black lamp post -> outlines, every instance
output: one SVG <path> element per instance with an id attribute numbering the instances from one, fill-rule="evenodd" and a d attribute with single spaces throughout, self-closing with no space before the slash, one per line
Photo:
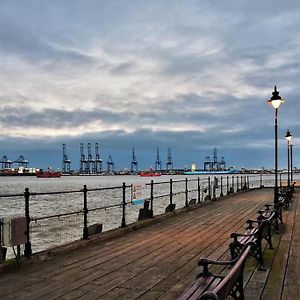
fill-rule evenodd
<path id="1" fill-rule="evenodd" d="M 293 145 L 291 142 L 290 147 L 290 158 L 291 172 L 291 182 L 293 185 Z"/>
<path id="2" fill-rule="evenodd" d="M 292 135 L 290 131 L 288 129 L 287 132 L 285 136 L 287 140 L 287 148 L 288 162 L 287 160 L 288 164 L 288 187 L 290 187 L 290 182 L 291 184 L 290 177 L 291 179 L 290 174 L 291 174 L 290 169 L 291 164 L 290 161 L 290 153 L 291 143 Z"/>
<path id="3" fill-rule="evenodd" d="M 284 102 L 284 99 L 282 99 L 277 90 L 276 86 L 274 86 L 274 91 L 272 92 L 272 96 L 268 101 L 267 99 L 267 103 L 271 104 L 275 109 L 275 121 L 274 125 L 275 133 L 275 178 L 274 197 L 274 207 L 276 208 L 278 204 L 278 119 L 278 109 L 280 105 Z"/>

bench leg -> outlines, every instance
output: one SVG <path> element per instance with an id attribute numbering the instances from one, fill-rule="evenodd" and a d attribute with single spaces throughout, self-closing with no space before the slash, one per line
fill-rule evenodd
<path id="1" fill-rule="evenodd" d="M 243 300 L 245 299 L 244 294 L 243 282 L 243 278 L 242 273 L 241 275 L 237 281 L 236 282 L 233 288 L 230 292 L 230 295 L 233 299 L 238 300 Z"/>
<path id="2" fill-rule="evenodd" d="M 236 258 L 240 255 L 241 251 L 241 249 L 240 244 L 234 241 L 230 243 L 229 246 L 230 251 L 231 255 L 231 259 L 235 259 Z"/>
<path id="3" fill-rule="evenodd" d="M 261 245 L 256 245 L 256 247 L 252 247 L 252 251 L 250 253 L 258 262 L 260 265 L 259 269 L 257 270 L 261 271 L 265 271 L 266 270 L 264 265 L 263 256 L 262 252 Z"/>
<path id="4" fill-rule="evenodd" d="M 269 248 L 272 249 L 273 249 L 272 242 L 272 231 L 271 224 L 269 223 L 267 231 L 267 234 L 266 239 L 269 245 Z"/>

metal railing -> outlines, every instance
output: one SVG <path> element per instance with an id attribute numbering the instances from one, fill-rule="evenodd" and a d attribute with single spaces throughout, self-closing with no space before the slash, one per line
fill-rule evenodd
<path id="1" fill-rule="evenodd" d="M 132 198 L 133 192 L 133 185 L 128 185 L 124 182 L 121 186 L 94 188 L 89 189 L 85 184 L 82 189 L 66 191 L 46 192 L 33 192 L 26 188 L 23 194 L 0 195 L 0 201 L 11 201 L 15 211 L 14 215 L 0 216 L 0 218 L 4 217 L 13 218 L 17 215 L 26 216 L 26 242 L 23 248 L 25 256 L 30 256 L 34 253 L 59 246 L 81 239 L 87 239 L 93 234 L 119 227 L 123 228 L 137 221 L 140 215 L 140 206 L 135 204 Z M 203 179 L 198 178 L 175 180 L 171 178 L 167 181 L 145 183 L 144 188 L 144 197 L 140 203 L 144 203 L 144 209 L 148 213 L 144 216 L 149 218 L 184 207 L 210 200 L 215 200 L 219 197 L 251 188 L 263 186 L 262 177 L 245 175 L 210 177 Z M 3 251 L 3 227 L 0 219 L 0 247 Z M 4 258 L 0 256 L 0 261 Z"/>

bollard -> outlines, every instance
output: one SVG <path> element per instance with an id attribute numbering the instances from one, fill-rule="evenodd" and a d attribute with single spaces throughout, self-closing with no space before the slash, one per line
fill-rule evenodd
<path id="1" fill-rule="evenodd" d="M 88 239 L 89 234 L 88 233 L 88 221 L 87 216 L 88 212 L 87 203 L 87 194 L 88 188 L 87 190 L 87 185 L 84 185 L 83 190 L 83 208 L 83 238 L 84 240 Z"/>
<path id="2" fill-rule="evenodd" d="M 25 244 L 24 256 L 29 257 L 32 255 L 32 251 L 30 239 L 30 218 L 29 203 L 30 195 L 29 188 L 25 188 L 24 196 L 25 198 L 25 208 L 26 226 L 26 230 L 27 240 Z"/>
<path id="3" fill-rule="evenodd" d="M 186 177 L 185 182 L 185 207 L 188 207 L 188 180 Z"/>
<path id="4" fill-rule="evenodd" d="M 121 227 L 124 228 L 126 227 L 126 221 L 125 216 L 126 210 L 125 212 L 126 206 L 126 186 L 125 182 L 123 182 L 122 189 L 122 218 Z"/>

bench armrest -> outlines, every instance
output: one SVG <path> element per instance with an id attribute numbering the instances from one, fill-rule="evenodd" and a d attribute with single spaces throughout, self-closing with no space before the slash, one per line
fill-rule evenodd
<path id="1" fill-rule="evenodd" d="M 260 223 L 260 221 L 251 219 L 250 219 L 245 222 L 248 224 L 246 228 L 248 230 L 249 229 L 253 229 L 254 228 L 253 223 Z"/>
<path id="2" fill-rule="evenodd" d="M 197 276 L 197 278 L 203 277 L 213 276 L 213 274 L 212 273 L 208 271 L 208 266 L 211 265 L 232 265 L 237 261 L 238 257 L 232 260 L 227 261 L 215 260 L 203 258 L 199 260 L 198 265 L 203 267 L 202 273 L 201 271 Z"/>
<path id="3" fill-rule="evenodd" d="M 239 237 L 248 237 L 256 235 L 256 232 L 252 233 L 237 233 L 235 232 L 230 234 L 230 238 L 233 238 L 235 240 Z"/>

